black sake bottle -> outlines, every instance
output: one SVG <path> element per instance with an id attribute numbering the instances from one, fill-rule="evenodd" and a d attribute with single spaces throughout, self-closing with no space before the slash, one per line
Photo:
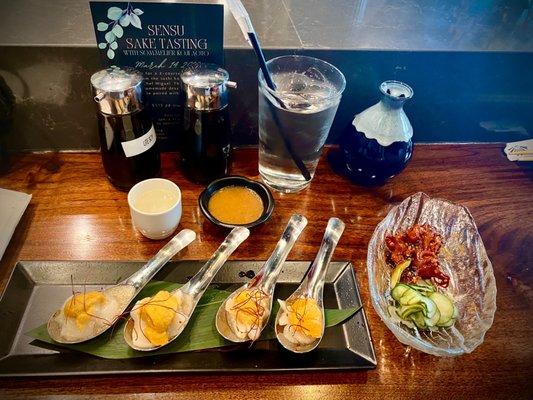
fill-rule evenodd
<path id="1" fill-rule="evenodd" d="M 228 80 L 228 72 L 212 64 L 200 64 L 184 71 L 181 75 L 184 109 L 182 147 L 182 166 L 185 174 L 191 181 L 204 184 L 228 174 L 229 170 L 231 146 L 230 142 L 231 130 L 228 107 L 228 87 L 236 87 L 235 83 Z"/>
<path id="2" fill-rule="evenodd" d="M 383 98 L 376 104 L 356 115 L 352 123 L 344 131 L 340 140 L 340 151 L 331 154 L 330 161 L 336 170 L 347 176 L 354 182 L 366 186 L 374 186 L 381 185 L 404 169 L 411 158 L 413 149 L 412 138 L 413 131 L 410 123 L 403 109 L 404 102 L 412 97 L 413 91 L 409 86 L 401 82 L 393 81 L 385 81 L 379 86 Z"/>
<path id="3" fill-rule="evenodd" d="M 128 190 L 139 181 L 158 176 L 160 172 L 160 155 L 155 132 L 149 111 L 143 102 L 144 92 L 142 75 L 134 70 L 114 67 L 95 73 L 91 78 L 94 96 L 98 109 L 97 117 L 102 159 L 105 171 L 110 182 L 121 190 Z"/>

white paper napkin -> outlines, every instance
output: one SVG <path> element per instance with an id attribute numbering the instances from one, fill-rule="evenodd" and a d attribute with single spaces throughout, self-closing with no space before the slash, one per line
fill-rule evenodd
<path id="1" fill-rule="evenodd" d="M 2 258 L 6 248 L 24 212 L 32 197 L 30 194 L 28 194 L 0 188 L 0 259 Z"/>

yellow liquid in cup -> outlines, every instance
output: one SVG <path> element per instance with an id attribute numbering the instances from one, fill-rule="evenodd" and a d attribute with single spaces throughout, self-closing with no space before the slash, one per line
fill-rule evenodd
<path id="1" fill-rule="evenodd" d="M 167 189 L 152 189 L 144 191 L 139 194 L 134 202 L 134 205 L 137 210 L 143 213 L 159 213 L 167 211 L 177 203 L 179 199 L 179 195 L 174 191 Z"/>

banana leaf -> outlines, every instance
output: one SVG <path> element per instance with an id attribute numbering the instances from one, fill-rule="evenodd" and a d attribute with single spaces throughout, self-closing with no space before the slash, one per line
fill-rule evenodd
<path id="1" fill-rule="evenodd" d="M 215 317 L 218 309 L 223 301 L 229 296 L 231 292 L 212 288 L 208 288 L 198 304 L 187 326 L 177 339 L 157 350 L 149 352 L 140 352 L 130 348 L 123 338 L 123 330 L 125 321 L 120 321 L 109 331 L 87 342 L 70 345 L 57 343 L 51 339 L 44 324 L 26 333 L 26 335 L 36 339 L 32 344 L 58 350 L 66 349 L 81 352 L 108 359 L 125 359 L 157 355 L 215 348 L 226 346 L 235 345 L 221 337 L 215 328 Z M 345 309 L 325 309 L 325 321 L 326 327 L 334 326 L 342 323 L 359 311 L 362 307 Z M 171 291 L 181 285 L 163 281 L 152 281 L 145 286 L 132 303 L 143 298 L 154 295 L 161 290 Z M 271 318 L 269 324 L 262 333 L 260 340 L 266 340 L 276 338 Z M 277 300 L 273 307 L 272 315 L 276 314 L 279 308 Z"/>

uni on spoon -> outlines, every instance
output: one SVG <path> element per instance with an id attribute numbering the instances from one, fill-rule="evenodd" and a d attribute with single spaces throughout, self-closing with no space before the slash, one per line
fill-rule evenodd
<path id="1" fill-rule="evenodd" d="M 79 293 L 75 293 L 65 301 L 61 308 L 56 311 L 50 318 L 47 325 L 48 333 L 53 340 L 60 343 L 73 344 L 89 340 L 103 333 L 113 325 L 123 313 L 133 299 L 152 278 L 174 255 L 187 246 L 196 238 L 196 234 L 192 230 L 184 229 L 175 236 L 151 259 L 140 269 L 128 278 L 117 284 L 104 290 Z"/>
<path id="2" fill-rule="evenodd" d="M 253 279 L 232 293 L 220 306 L 216 316 L 216 327 L 221 336 L 233 342 L 239 342 L 254 341 L 258 339 L 267 323 L 270 316 L 276 282 L 284 262 L 293 246 L 307 223 L 307 219 L 303 215 L 295 214 L 290 219 L 272 254 L 258 273 Z"/>
<path id="3" fill-rule="evenodd" d="M 293 294 L 285 301 L 278 300 L 280 304 L 280 309 L 276 317 L 275 326 L 276 337 L 283 347 L 295 353 L 307 353 L 317 347 L 323 336 L 325 328 L 325 318 L 323 302 L 323 290 L 325 275 L 333 253 L 346 225 L 339 218 L 330 218 L 319 250 L 305 278 Z"/>
<path id="4" fill-rule="evenodd" d="M 130 313 L 130 317 L 124 328 L 124 337 L 127 344 L 135 350 L 144 351 L 152 351 L 171 342 L 179 336 L 187 324 L 200 299 L 218 271 L 229 257 L 243 241 L 247 239 L 250 232 L 246 227 L 236 227 L 228 235 L 214 254 L 194 276 L 184 285 L 171 292 L 161 291 L 151 297 L 144 298 L 136 303 Z"/>

